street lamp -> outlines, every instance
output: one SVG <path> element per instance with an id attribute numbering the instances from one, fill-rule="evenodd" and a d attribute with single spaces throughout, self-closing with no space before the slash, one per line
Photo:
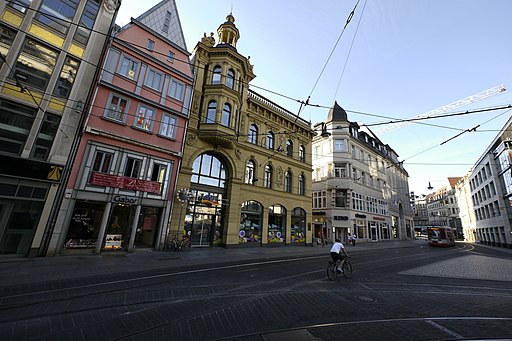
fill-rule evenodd
<path id="1" fill-rule="evenodd" d="M 179 236 L 180 232 L 181 223 L 182 223 L 183 208 L 189 201 L 193 199 L 193 194 L 189 189 L 183 188 L 177 192 L 177 199 L 181 202 L 180 217 L 179 223 L 178 225 L 177 236 Z"/>

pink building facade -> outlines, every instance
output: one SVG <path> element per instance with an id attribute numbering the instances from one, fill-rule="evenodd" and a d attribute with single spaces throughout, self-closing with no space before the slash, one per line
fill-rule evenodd
<path id="1" fill-rule="evenodd" d="M 132 251 L 136 249 L 162 249 L 168 232 L 168 223 L 176 193 L 176 183 L 182 156 L 184 135 L 187 128 L 193 81 L 193 75 L 174 1 L 163 1 L 116 32 L 103 64 L 103 70 L 96 86 L 73 166 L 50 245 L 47 254 L 71 253 L 75 252 Z"/>

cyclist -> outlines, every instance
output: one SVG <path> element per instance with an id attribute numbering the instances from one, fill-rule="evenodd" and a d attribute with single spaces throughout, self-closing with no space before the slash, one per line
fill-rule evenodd
<path id="1" fill-rule="evenodd" d="M 339 238 L 336 238 L 334 243 L 330 251 L 330 253 L 331 257 L 336 264 L 336 271 L 339 273 L 343 273 L 342 269 L 343 263 L 344 263 L 346 258 L 349 257 L 346 251 L 344 246 Z M 343 255 L 340 253 L 343 252 Z"/>

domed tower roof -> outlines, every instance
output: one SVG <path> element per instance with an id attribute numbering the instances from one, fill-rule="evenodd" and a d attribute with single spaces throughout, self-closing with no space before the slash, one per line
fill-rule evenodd
<path id="1" fill-rule="evenodd" d="M 226 18 L 226 22 L 220 25 L 217 31 L 219 39 L 218 44 L 227 44 L 231 45 L 236 48 L 236 44 L 240 36 L 239 32 L 234 23 L 235 19 L 231 12 Z"/>
<path id="2" fill-rule="evenodd" d="M 335 101 L 334 105 L 333 106 L 329 111 L 328 113 L 327 122 L 336 121 L 348 121 L 348 117 L 346 111 Z"/>

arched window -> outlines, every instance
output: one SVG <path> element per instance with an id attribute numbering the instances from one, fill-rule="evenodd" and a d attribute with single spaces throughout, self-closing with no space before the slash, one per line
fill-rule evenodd
<path id="1" fill-rule="evenodd" d="M 265 167 L 264 182 L 264 186 L 267 188 L 272 188 L 272 172 L 273 174 L 272 168 L 270 165 L 266 165 Z"/>
<path id="2" fill-rule="evenodd" d="M 298 194 L 301 195 L 305 195 L 305 179 L 304 175 L 301 174 L 299 177 L 298 182 Z"/>
<path id="3" fill-rule="evenodd" d="M 249 136 L 249 143 L 253 144 L 257 144 L 258 129 L 256 125 L 254 124 L 253 123 L 250 127 Z"/>
<path id="4" fill-rule="evenodd" d="M 226 103 L 225 103 L 223 107 L 223 109 L 221 119 L 221 124 L 224 126 L 229 127 L 230 123 L 231 108 L 230 104 Z"/>
<path id="5" fill-rule="evenodd" d="M 244 182 L 247 184 L 254 184 L 255 176 L 255 165 L 254 161 L 250 160 L 248 160 L 246 164 L 245 178 Z"/>
<path id="6" fill-rule="evenodd" d="M 218 66 L 218 65 L 214 67 L 213 72 L 212 79 L 212 83 L 213 85 L 217 85 L 221 83 L 221 74 L 222 70 L 221 66 Z"/>
<path id="7" fill-rule="evenodd" d="M 267 134 L 267 148 L 273 150 L 274 148 L 274 135 L 270 130 Z"/>
<path id="8" fill-rule="evenodd" d="M 293 142 L 291 140 L 287 140 L 286 144 L 286 148 L 287 156 L 292 157 L 293 157 Z"/>
<path id="9" fill-rule="evenodd" d="M 232 89 L 234 88 L 235 73 L 233 69 L 229 69 L 227 73 L 226 84 L 226 86 Z"/>
<path id="10" fill-rule="evenodd" d="M 302 144 L 299 148 L 299 160 L 303 162 L 305 162 L 305 148 Z"/>
<path id="11" fill-rule="evenodd" d="M 292 175 L 290 171 L 287 171 L 285 177 L 285 192 L 291 193 L 292 191 Z"/>
<path id="12" fill-rule="evenodd" d="M 216 101 L 210 101 L 208 105 L 206 123 L 215 123 L 216 121 L 216 113 L 217 105 Z"/>
<path id="13" fill-rule="evenodd" d="M 193 164 L 193 168 L 192 173 L 191 182 L 194 183 L 223 188 L 226 182 L 226 169 L 224 163 L 219 159 L 215 156 L 211 154 L 203 154 L 196 158 Z"/>

